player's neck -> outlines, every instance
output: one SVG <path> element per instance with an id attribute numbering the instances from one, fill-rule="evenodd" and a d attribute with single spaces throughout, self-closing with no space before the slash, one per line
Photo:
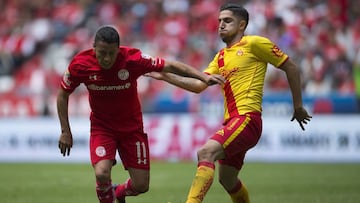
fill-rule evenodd
<path id="1" fill-rule="evenodd" d="M 240 42 L 243 36 L 243 34 L 238 34 L 240 35 L 236 35 L 233 39 L 234 40 L 229 41 L 231 42 L 226 43 L 226 45 L 228 48 L 231 47 L 236 44 Z"/>

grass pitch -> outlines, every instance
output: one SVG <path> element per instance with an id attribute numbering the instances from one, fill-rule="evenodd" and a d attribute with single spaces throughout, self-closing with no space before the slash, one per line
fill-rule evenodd
<path id="1" fill-rule="evenodd" d="M 360 164 L 313 164 L 289 163 L 285 164 L 279 163 L 246 163 L 240 175 L 242 179 L 248 186 L 252 203 L 339 203 L 355 203 L 360 202 Z M 56 164 L 34 163 L 0 163 L 0 203 L 97 203 L 95 191 L 95 180 L 92 168 L 89 164 Z M 196 168 L 196 163 L 192 162 L 169 163 L 165 162 L 152 162 L 151 169 L 151 176 L 150 191 L 139 196 L 127 198 L 127 203 L 184 203 L 190 185 Z M 230 201 L 228 196 L 217 181 L 217 176 L 203 203 L 225 203 Z M 124 182 L 128 175 L 119 164 L 113 168 L 113 183 Z"/>

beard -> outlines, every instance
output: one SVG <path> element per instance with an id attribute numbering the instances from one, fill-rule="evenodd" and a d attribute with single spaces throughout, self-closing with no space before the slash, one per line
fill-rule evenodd
<path id="1" fill-rule="evenodd" d="M 235 34 L 231 34 L 223 35 L 220 34 L 220 36 L 223 42 L 227 44 L 229 44 L 233 41 L 236 36 L 236 32 Z"/>
<path id="2" fill-rule="evenodd" d="M 222 39 L 222 41 L 227 44 L 232 42 L 233 37 L 231 36 L 224 36 L 220 38 Z"/>

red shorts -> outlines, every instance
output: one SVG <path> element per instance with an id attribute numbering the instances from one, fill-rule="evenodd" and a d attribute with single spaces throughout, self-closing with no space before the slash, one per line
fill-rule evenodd
<path id="1" fill-rule="evenodd" d="M 240 170 L 243 164 L 246 152 L 251 148 L 255 146 L 259 140 L 262 132 L 262 122 L 261 113 L 253 112 L 254 113 L 249 113 L 235 117 L 233 117 L 225 123 L 224 122 L 224 127 L 217 131 L 211 138 L 222 144 L 225 154 L 225 159 L 219 160 L 219 164 L 229 165 L 234 167 Z"/>
<path id="2" fill-rule="evenodd" d="M 125 169 L 130 168 L 142 169 L 149 170 L 150 166 L 149 151 L 148 138 L 146 133 L 140 131 L 128 132 L 124 133 L 116 132 L 92 132 L 90 138 L 90 149 L 91 163 L 94 165 L 102 160 L 114 160 L 114 163 L 116 163 L 116 151 L 118 151 L 120 158 Z"/>

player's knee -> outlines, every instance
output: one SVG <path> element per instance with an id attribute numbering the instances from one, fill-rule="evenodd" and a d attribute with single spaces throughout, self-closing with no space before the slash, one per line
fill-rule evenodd
<path id="1" fill-rule="evenodd" d="M 99 169 L 95 171 L 96 180 L 102 182 L 108 182 L 110 179 L 110 173 L 111 173 L 109 169 Z"/>
<path id="2" fill-rule="evenodd" d="M 204 146 L 200 148 L 197 152 L 198 160 L 201 161 L 206 161 L 204 160 L 208 161 L 212 160 L 211 158 L 212 156 L 212 152 L 210 148 Z"/>
<path id="3" fill-rule="evenodd" d="M 225 157 L 224 151 L 221 144 L 218 142 L 214 140 L 209 140 L 206 144 L 201 147 L 197 152 L 198 157 L 198 161 L 204 161 L 213 162 L 219 159 L 221 159 Z"/>
<path id="4" fill-rule="evenodd" d="M 149 189 L 149 183 L 147 182 L 143 182 L 135 184 L 134 185 L 134 189 L 139 193 L 146 193 Z"/>

